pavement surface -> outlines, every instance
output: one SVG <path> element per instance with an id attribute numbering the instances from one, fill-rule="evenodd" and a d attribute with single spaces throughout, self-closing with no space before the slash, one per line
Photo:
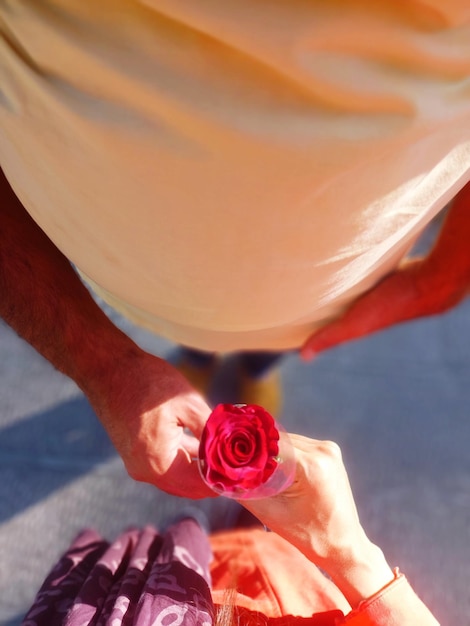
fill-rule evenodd
<path id="1" fill-rule="evenodd" d="M 286 399 L 281 419 L 288 430 L 338 442 L 342 449 L 363 523 L 370 537 L 383 548 L 391 566 L 398 565 L 443 625 L 470 625 L 470 590 L 468 582 L 470 553 L 470 299 L 446 315 L 404 325 L 336 349 L 306 365 L 295 355 L 286 356 L 281 367 Z M 0 625 L 13 626 L 19 624 L 49 569 L 80 528 L 92 526 L 111 539 L 127 525 L 159 524 L 189 503 L 130 480 L 90 407 L 74 383 L 57 372 L 0 321 Z M 111 312 L 117 323 L 140 344 L 157 355 L 170 358 L 176 347 L 137 329 Z M 220 514 L 223 500 L 197 502 L 209 515 Z M 217 393 L 230 401 L 229 362 L 223 384 Z"/>

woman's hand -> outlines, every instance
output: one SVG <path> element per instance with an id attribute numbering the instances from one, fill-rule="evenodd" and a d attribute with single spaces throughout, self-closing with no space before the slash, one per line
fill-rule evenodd
<path id="1" fill-rule="evenodd" d="M 393 573 L 379 548 L 370 542 L 361 525 L 339 447 L 334 442 L 313 440 L 299 435 L 290 435 L 296 454 L 297 465 L 295 481 L 289 489 L 275 497 L 242 503 L 266 525 L 295 546 L 313 562 L 329 573 L 352 606 L 376 592 L 393 579 Z"/>

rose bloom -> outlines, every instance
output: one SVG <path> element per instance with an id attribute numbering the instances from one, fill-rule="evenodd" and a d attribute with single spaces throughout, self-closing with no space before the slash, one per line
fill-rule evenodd
<path id="1" fill-rule="evenodd" d="M 278 466 L 279 442 L 279 433 L 273 418 L 265 409 L 256 405 L 242 405 L 220 404 L 212 412 L 207 422 L 201 438 L 199 452 L 200 469 L 207 484 L 219 493 L 241 493 L 255 489 L 266 482 L 272 475 Z"/>

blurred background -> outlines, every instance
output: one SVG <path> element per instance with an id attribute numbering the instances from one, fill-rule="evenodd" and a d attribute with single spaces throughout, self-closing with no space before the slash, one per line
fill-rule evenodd
<path id="1" fill-rule="evenodd" d="M 391 566 L 398 565 L 442 624 L 467 624 L 470 613 L 470 592 L 468 582 L 470 544 L 470 299 L 446 315 L 403 325 L 331 351 L 306 365 L 295 355 L 286 356 L 281 367 L 286 396 L 281 419 L 287 430 L 338 442 L 342 448 L 363 523 L 370 537 L 383 548 Z M 61 375 L 0 321 L 0 625 L 13 626 L 19 624 L 51 566 L 81 528 L 93 526 L 110 540 L 128 525 L 160 524 L 189 503 L 130 479 L 83 395 L 71 381 Z M 147 350 L 171 360 L 176 347 L 141 330 L 107 310 L 113 320 Z M 218 384 L 217 397 L 231 402 L 230 359 Z M 196 503 L 211 517 L 223 515 L 226 502 L 220 499 Z"/>

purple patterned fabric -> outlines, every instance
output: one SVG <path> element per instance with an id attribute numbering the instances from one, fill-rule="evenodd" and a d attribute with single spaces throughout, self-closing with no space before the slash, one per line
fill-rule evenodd
<path id="1" fill-rule="evenodd" d="M 140 626 L 212 626 L 213 608 L 210 589 L 209 565 L 211 558 L 211 550 L 207 536 L 194 519 L 187 518 L 169 527 L 163 535 L 150 526 L 141 530 L 131 529 L 122 534 L 110 545 L 93 530 L 86 530 L 78 536 L 50 573 L 39 591 L 33 605 L 22 622 L 22 626 L 131 626 L 136 623 Z"/>

